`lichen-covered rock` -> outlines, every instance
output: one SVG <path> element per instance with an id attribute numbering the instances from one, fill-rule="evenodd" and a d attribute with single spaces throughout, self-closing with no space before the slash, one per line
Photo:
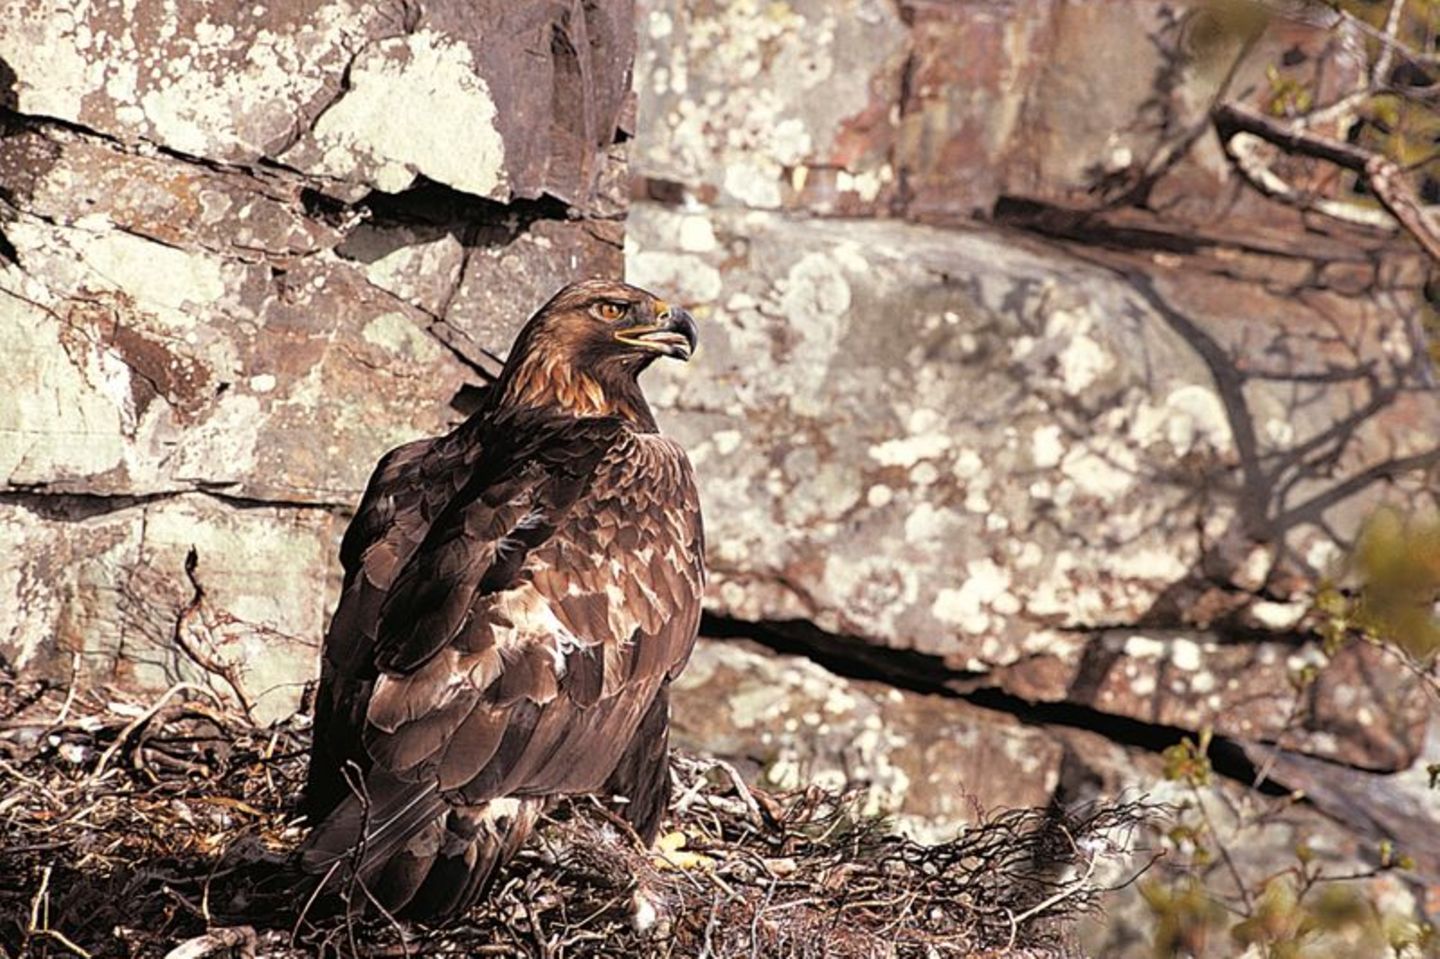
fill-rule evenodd
<path id="1" fill-rule="evenodd" d="M 1062 750 L 1060 743 L 1043 731 L 953 699 L 905 692 L 879 682 L 843 679 L 803 657 L 776 655 L 745 641 L 701 640 L 687 669 L 675 684 L 672 711 L 676 742 L 728 760 L 765 789 L 790 791 L 812 783 L 835 789 L 864 789 L 869 811 L 891 816 L 900 828 L 922 839 L 941 840 L 988 811 L 1046 804 L 1057 786 Z"/>
<path id="2" fill-rule="evenodd" d="M 866 142 L 865 126 L 891 123 L 886 102 L 899 92 L 905 30 L 892 4 L 878 0 L 762 2 L 751 0 L 720 4 L 694 4 L 676 0 L 656 0 L 641 6 L 637 94 L 646 132 L 637 143 L 637 161 L 646 175 L 686 184 L 711 199 L 765 209 L 793 205 L 802 194 L 814 205 L 832 207 L 857 197 L 870 204 L 895 177 L 882 143 Z"/>
<path id="3" fill-rule="evenodd" d="M 208 662 L 227 696 L 231 682 L 267 717 L 294 707 L 308 678 L 334 588 L 337 536 L 375 461 L 389 447 L 457 422 L 464 388 L 491 368 L 527 315 L 568 280 L 621 273 L 619 178 L 633 27 L 627 1 L 561 4 L 526 13 L 508 4 L 187 4 L 149 0 L 121 6 L 0 1 L 0 306 L 0 510 L 4 510 L 0 658 L 63 681 L 76 661 L 86 676 L 148 689 L 201 677 Z M 193 595 L 184 557 L 195 546 L 205 601 L 177 627 Z"/>
<path id="4" fill-rule="evenodd" d="M 1390 653 L 1365 643 L 1346 647 L 1328 657 L 1316 640 L 1286 642 L 1284 636 L 1240 642 L 1193 630 L 1155 631 L 1136 629 L 1057 635 L 1051 647 L 981 676 L 955 681 L 955 688 L 965 690 L 998 686 L 1033 703 L 1070 703 L 1163 726 L 1195 730 L 1207 727 L 1222 735 L 1255 742 L 1282 743 L 1365 769 L 1397 770 L 1413 762 L 1423 746 L 1432 709 L 1421 677 L 1397 667 Z"/>
<path id="5" fill-rule="evenodd" d="M 326 579 L 343 522 L 327 509 L 269 506 L 239 509 L 202 492 L 144 497 L 74 498 L 50 494 L 13 494 L 0 504 L 0 546 L 7 559 L 0 571 L 0 589 L 12 599 L 0 606 L 0 648 L 8 665 L 30 678 L 136 690 L 161 690 L 179 681 L 207 683 L 228 698 L 238 685 L 258 722 L 288 716 L 313 673 L 320 635 L 337 591 Z M 205 596 L 192 608 L 196 587 L 186 575 L 186 556 L 193 547 L 198 555 L 194 576 Z"/>
<path id="6" fill-rule="evenodd" d="M 1425 480 L 1403 464 L 1429 455 L 1440 421 L 1440 404 L 1404 358 L 1389 358 L 1400 320 L 1375 305 L 1320 292 L 1305 302 L 1236 280 L 1113 268 L 983 232 L 935 230 L 891 221 L 803 221 L 772 213 L 729 209 L 685 210 L 644 204 L 631 211 L 629 270 L 638 282 L 675 289 L 704 313 L 704 352 L 685 369 L 656 371 L 650 391 L 697 463 L 706 500 L 716 611 L 747 621 L 806 618 L 825 630 L 937 656 L 957 673 L 985 673 L 1052 660 L 1058 665 L 1035 698 L 1072 700 L 1145 721 L 1220 726 L 1241 736 L 1275 737 L 1286 720 L 1289 657 L 1183 637 L 1145 658 L 1155 642 L 1120 632 L 1095 644 L 1097 629 L 1292 631 L 1305 610 L 1307 584 L 1338 569 L 1335 530 L 1352 530 L 1380 498 L 1422 491 Z M 1399 768 L 1414 759 L 1424 707 L 1395 664 L 1377 660 L 1324 688 L 1314 713 L 1332 718 L 1364 708 L 1371 724 L 1323 722 L 1295 733 L 1316 754 L 1378 768 Z M 1228 680 L 1251 657 L 1273 658 L 1254 683 Z M 1327 332 L 1343 307 L 1353 319 L 1341 348 Z M 1316 376 L 1324 370 L 1373 368 L 1374 377 Z M 1370 669 L 1389 677 L 1376 686 L 1359 678 Z"/>
<path id="7" fill-rule="evenodd" d="M 273 5 L 237 0 L 199 6 L 166 0 L 139 0 L 126 6 L 6 0 L 0 7 L 0 60 L 12 70 L 16 112 L 76 123 L 129 143 L 143 142 L 209 160 L 246 164 L 269 158 L 312 174 L 315 189 L 355 198 L 370 189 L 399 193 L 421 176 L 465 192 L 502 201 L 551 194 L 580 209 L 591 201 L 626 100 L 634 43 L 629 0 L 559 3 L 540 11 L 495 0 L 479 3 L 364 3 L 348 1 Z"/>
<path id="8" fill-rule="evenodd" d="M 941 0 L 692 3 L 685 0 L 641 0 L 638 93 L 643 126 L 635 159 L 642 175 L 677 185 L 707 203 L 832 215 L 897 217 L 951 223 L 1004 214 L 1011 200 L 1090 206 L 1097 196 L 1135 191 L 1165 213 L 1153 225 L 1178 230 L 1181 244 L 1197 228 L 1222 231 L 1241 243 L 1257 229 L 1300 228 L 1298 215 L 1227 188 L 1228 163 L 1208 129 L 1207 114 L 1244 42 L 1244 31 L 1213 22 L 1225 13 L 1161 0 L 1117 4 L 1100 0 L 958 3 Z M 1318 103 L 1336 99 L 1357 79 L 1358 58 L 1339 53 L 1331 31 L 1275 16 L 1229 81 L 1229 88 L 1263 98 L 1272 87 L 1267 67 L 1283 65 L 1284 80 L 1313 86 Z"/>

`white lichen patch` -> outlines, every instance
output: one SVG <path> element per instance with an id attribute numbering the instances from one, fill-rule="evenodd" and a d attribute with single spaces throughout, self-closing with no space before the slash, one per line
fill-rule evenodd
<path id="1" fill-rule="evenodd" d="M 410 319 L 399 312 L 384 313 L 373 319 L 362 328 L 361 335 L 365 341 L 390 353 L 421 364 L 436 362 L 443 354 L 442 348 Z"/>
<path id="2" fill-rule="evenodd" d="M 0 7 L 5 28 L 0 33 L 0 57 L 14 72 L 17 109 L 26 114 L 76 119 L 80 116 L 85 94 L 104 85 L 105 62 L 85 52 L 90 45 L 88 33 L 82 42 L 79 37 L 85 10 L 77 5 L 38 3 L 11 0 Z"/>
<path id="3" fill-rule="evenodd" d="M 922 460 L 936 458 L 948 451 L 952 444 L 951 438 L 943 433 L 929 433 L 920 435 L 895 438 L 871 446 L 868 451 L 869 458 L 883 466 L 911 467 Z"/>
<path id="4" fill-rule="evenodd" d="M 313 134 L 320 156 L 310 172 L 346 179 L 360 178 L 389 193 L 406 189 L 418 173 L 467 193 L 506 200 L 505 146 L 495 125 L 496 107 L 485 79 L 477 72 L 469 47 L 428 28 L 405 37 L 377 43 L 357 57 L 350 70 L 350 90 L 317 121 Z"/>
<path id="5" fill-rule="evenodd" d="M 1167 651 L 1167 644 L 1165 640 L 1142 634 L 1133 634 L 1121 640 L 1120 645 L 1125 655 L 1133 659 L 1160 659 L 1164 657 Z"/>
<path id="6" fill-rule="evenodd" d="M 1115 359 L 1090 332 L 1095 326 L 1095 318 L 1086 310 L 1056 309 L 1047 317 L 1046 334 L 1050 340 L 1062 344 L 1056 354 L 1059 377 L 1063 390 L 1072 395 L 1082 392 L 1115 366 Z"/>
<path id="7" fill-rule="evenodd" d="M 1060 463 L 1066 451 L 1062 438 L 1063 432 L 1061 426 L 1054 424 L 1048 424 L 1037 429 L 1032 433 L 1031 446 L 1031 457 L 1033 465 L 1040 469 L 1052 468 Z"/>
<path id="8" fill-rule="evenodd" d="M 635 251 L 627 257 L 627 276 L 631 282 L 649 289 L 666 290 L 669 294 L 686 302 L 708 303 L 720 296 L 723 286 L 719 271 L 699 256 L 688 253 L 676 253 L 660 250 Z"/>
<path id="9" fill-rule="evenodd" d="M 122 291 L 143 305 L 179 312 L 190 306 L 208 306 L 222 297 L 227 288 L 224 265 L 220 260 L 206 254 L 183 250 L 157 243 L 121 231 L 109 231 L 96 235 L 75 231 L 71 237 L 91 274 L 91 288 Z"/>
<path id="10" fill-rule="evenodd" d="M 1233 449 L 1233 437 L 1223 402 L 1213 389 L 1195 385 L 1176 388 L 1165 399 L 1164 406 L 1171 414 L 1166 423 L 1166 437 L 1177 453 L 1182 455 L 1198 445 L 1223 453 Z"/>
<path id="11" fill-rule="evenodd" d="M 1194 641 L 1183 637 L 1178 637 L 1171 641 L 1170 656 L 1170 661 L 1176 668 L 1187 671 L 1195 671 L 1201 668 L 1202 662 L 1202 647 Z"/>
<path id="12" fill-rule="evenodd" d="M 1177 543 L 1168 544 L 1152 544 L 1119 551 L 1104 551 L 1097 559 L 1097 566 L 1105 572 L 1126 581 L 1161 583 L 1178 581 L 1188 574 L 1198 556 L 1198 547 L 1193 543 Z"/>
<path id="13" fill-rule="evenodd" d="M 1248 609 L 1250 615 L 1260 626 L 1273 631 L 1283 631 L 1292 629 L 1298 625 L 1309 609 L 1308 603 L 1300 602 L 1285 603 L 1263 600 L 1252 603 Z"/>
<path id="14" fill-rule="evenodd" d="M 701 214 L 685 215 L 681 220 L 678 232 L 679 249 L 689 253 L 707 253 L 716 249 L 718 244 L 711 221 L 707 216 Z"/>
<path id="15" fill-rule="evenodd" d="M 723 199 L 756 209 L 774 209 L 785 203 L 784 189 L 804 190 L 808 162 L 828 160 L 832 143 L 845 119 L 863 112 L 871 100 L 870 69 L 836 69 L 836 63 L 862 63 L 901 43 L 905 31 L 894 11 L 876 0 L 842 0 L 838 3 L 735 0 L 710 7 L 680 7 L 650 16 L 645 24 L 651 43 L 643 45 L 636 73 L 648 81 L 638 85 L 640 115 L 654 117 L 665 135 L 641 139 L 639 162 L 647 171 L 692 184 L 707 183 L 719 188 Z M 834 193 L 848 193 L 873 201 L 894 174 L 882 165 L 835 171 Z"/>
<path id="16" fill-rule="evenodd" d="M 131 417 L 129 370 L 96 344 L 71 356 L 62 344 L 60 324 L 52 317 L 5 293 L 0 283 L 0 374 L 8 384 L 23 384 L 23 388 L 0 390 L 0 482 L 22 485 L 47 484 L 68 478 L 102 474 L 122 464 L 125 455 L 126 413 Z"/>
<path id="17" fill-rule="evenodd" d="M 987 557 L 967 563 L 965 582 L 958 588 L 946 588 L 939 591 L 931 607 L 932 614 L 940 621 L 958 626 L 966 632 L 973 634 L 984 633 L 991 625 L 990 606 L 1008 595 L 1011 580 L 1009 572 Z M 1014 606 L 1007 604 L 1006 608 L 1014 610 Z"/>
<path id="18" fill-rule="evenodd" d="M 1111 499 L 1127 491 L 1137 482 L 1136 459 L 1132 450 L 1116 441 L 1102 437 L 1090 446 L 1070 448 L 1060 463 L 1061 473 L 1075 484 L 1080 492 L 1103 499 Z"/>
<path id="19" fill-rule="evenodd" d="M 722 430 L 716 432 L 712 437 L 715 449 L 721 456 L 727 456 L 739 449 L 743 441 L 743 434 L 738 430 Z"/>
<path id="20" fill-rule="evenodd" d="M 919 502 L 905 519 L 904 534 L 907 541 L 917 543 L 944 537 L 948 529 L 954 525 L 955 519 L 950 511 L 938 508 L 927 502 Z"/>

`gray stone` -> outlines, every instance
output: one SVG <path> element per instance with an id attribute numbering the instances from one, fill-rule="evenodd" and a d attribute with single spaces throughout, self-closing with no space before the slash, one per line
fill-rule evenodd
<path id="1" fill-rule="evenodd" d="M 6 556 L 0 562 L 0 656 L 28 672 L 66 681 L 77 663 L 83 677 L 142 691 L 203 679 L 230 695 L 232 683 L 264 719 L 283 714 L 298 704 L 335 591 L 337 537 L 376 460 L 388 447 L 453 426 L 470 387 L 534 308 L 576 275 L 619 275 L 625 151 L 619 140 L 633 49 L 631 9 L 626 1 L 519 8 L 511 4 L 180 4 L 150 0 L 112 7 L 15 0 L 0 3 L 0 298 L 0 507 Z M 193 592 L 183 566 L 194 545 L 205 602 L 176 629 Z"/>
<path id="2" fill-rule="evenodd" d="M 880 122 L 887 123 L 887 101 L 899 92 L 905 30 L 893 5 L 877 0 L 798 0 L 792 3 L 691 4 L 680 0 L 657 0 L 641 5 L 640 28 L 643 41 L 637 66 L 639 110 L 647 134 L 638 139 L 636 165 L 645 175 L 679 182 L 722 202 L 764 208 L 789 206 L 802 194 L 819 205 L 836 203 L 849 193 L 871 203 L 895 175 L 882 152 L 846 130 L 876 104 Z"/>
<path id="3" fill-rule="evenodd" d="M 342 522 L 328 510 L 279 507 L 239 509 L 208 495 L 192 493 L 147 498 L 80 499 L 36 494 L 13 496 L 0 505 L 0 545 L 8 559 L 0 572 L 0 587 L 12 600 L 0 606 L 0 648 L 7 662 L 30 678 L 135 692 L 164 689 L 178 681 L 208 684 L 228 698 L 238 685 L 260 723 L 290 715 L 311 675 L 321 633 L 339 586 L 331 571 Z M 193 547 L 199 556 L 195 577 L 206 593 L 198 608 L 181 619 L 195 592 L 185 573 L 185 557 Z"/>
<path id="4" fill-rule="evenodd" d="M 751 642 L 701 639 L 689 666 L 676 683 L 672 698 L 673 732 L 678 744 L 729 760 L 763 789 L 791 791 L 814 784 L 834 790 L 863 789 L 868 811 L 889 816 L 901 830 L 922 839 L 940 840 L 992 810 L 1045 804 L 1057 785 L 1062 749 L 1060 743 L 1045 732 L 954 699 L 904 692 L 881 682 L 846 680 L 803 658 L 773 654 Z"/>
<path id="5" fill-rule="evenodd" d="M 1338 530 L 1351 530 L 1382 499 L 1410 502 L 1425 486 L 1414 465 L 1434 458 L 1440 405 L 1394 348 L 1400 324 L 1377 304 L 1356 306 L 1347 361 L 1324 334 L 1339 298 L 1304 303 L 1250 284 L 1089 262 L 1052 248 L 973 230 L 942 231 L 895 222 L 802 220 L 759 211 L 678 209 L 643 204 L 631 211 L 629 273 L 639 283 L 676 290 L 701 316 L 703 352 L 687 368 L 654 371 L 650 387 L 665 426 L 682 439 L 698 465 L 707 511 L 715 611 L 746 621 L 805 619 L 828 631 L 939 657 L 956 674 L 984 673 L 1044 660 L 1060 664 L 1036 698 L 1075 700 L 1156 722 L 1154 691 L 1181 684 L 1171 721 L 1232 727 L 1239 735 L 1275 736 L 1284 719 L 1288 658 L 1205 639 L 1208 630 L 1238 627 L 1292 636 L 1317 577 L 1340 572 Z M 1332 725 L 1297 731 L 1303 749 L 1377 768 L 1400 768 L 1415 758 L 1424 703 L 1393 663 L 1371 662 L 1403 702 L 1350 682 L 1346 706 L 1320 708 L 1332 716 L 1367 702 L 1385 733 Z M 1223 680 L 1248 657 L 1269 655 L 1269 698 Z M 1120 671 L 1084 677 L 1096 630 L 1108 630 Z M 1180 630 L 1179 640 L 1158 646 L 1166 674 L 1133 663 L 1126 650 L 1150 649 L 1152 629 Z M 1104 678 L 1123 687 L 1132 666 L 1137 688 L 1094 700 L 1084 685 Z M 1374 377 L 1312 379 L 1312 372 L 1373 366 Z"/>

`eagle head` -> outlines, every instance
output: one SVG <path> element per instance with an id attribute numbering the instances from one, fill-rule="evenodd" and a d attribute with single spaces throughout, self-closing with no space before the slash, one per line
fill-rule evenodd
<path id="1" fill-rule="evenodd" d="M 499 405 L 557 408 L 574 416 L 620 416 L 654 427 L 637 380 L 638 375 L 656 359 L 663 356 L 688 361 L 697 346 L 697 328 L 691 314 L 638 287 L 612 280 L 586 280 L 565 286 L 529 320 L 515 340 L 495 392 Z"/>

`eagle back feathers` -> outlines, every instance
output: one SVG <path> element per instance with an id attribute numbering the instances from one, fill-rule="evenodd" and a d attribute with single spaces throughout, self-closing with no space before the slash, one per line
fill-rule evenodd
<path id="1" fill-rule="evenodd" d="M 698 498 L 689 464 L 678 444 L 610 417 L 577 418 L 524 409 L 472 420 L 447 436 L 396 448 L 380 462 L 341 547 L 346 577 L 342 599 L 327 635 L 307 805 L 313 819 L 326 814 L 350 794 L 341 769 L 349 762 L 380 780 L 437 789 L 469 803 L 498 797 L 593 791 L 602 787 L 663 685 L 687 660 L 698 627 L 704 571 Z"/>

